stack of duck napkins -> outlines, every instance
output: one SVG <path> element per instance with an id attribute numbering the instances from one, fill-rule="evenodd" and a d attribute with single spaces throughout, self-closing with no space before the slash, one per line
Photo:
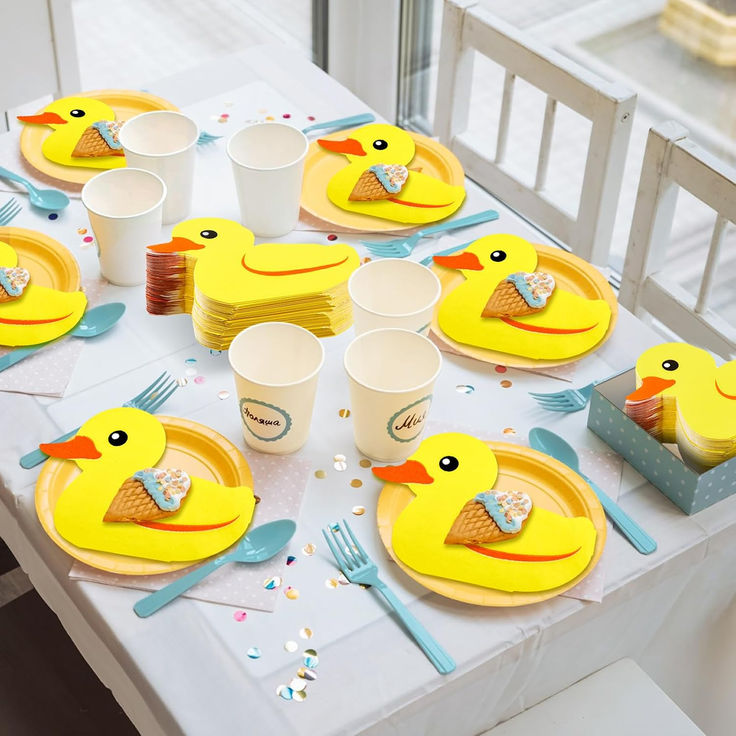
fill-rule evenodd
<path id="1" fill-rule="evenodd" d="M 649 349 L 639 357 L 636 366 L 637 389 L 626 398 L 625 411 L 629 417 L 657 439 L 665 443 L 676 443 L 684 460 L 698 470 L 710 468 L 736 456 L 736 360 L 717 367 L 714 358 L 705 350 L 683 343 L 667 343 Z"/>
<path id="2" fill-rule="evenodd" d="M 255 246 L 253 234 L 236 222 L 217 218 L 198 218 L 181 223 L 175 228 L 171 242 L 148 246 L 147 252 L 147 310 L 154 314 L 191 313 L 196 337 L 201 344 L 212 349 L 225 350 L 241 330 L 263 321 L 284 321 L 299 325 L 321 337 L 335 335 L 347 329 L 353 321 L 346 281 L 360 263 L 358 253 L 348 245 L 295 244 L 269 243 Z"/>

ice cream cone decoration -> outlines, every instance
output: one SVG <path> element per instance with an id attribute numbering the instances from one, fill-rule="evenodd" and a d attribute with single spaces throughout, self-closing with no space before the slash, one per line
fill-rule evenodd
<path id="1" fill-rule="evenodd" d="M 17 266 L 12 268 L 0 267 L 0 302 L 5 302 L 20 298 L 25 290 L 30 280 L 30 273 L 25 269 Z"/>
<path id="2" fill-rule="evenodd" d="M 478 494 L 465 504 L 453 524 L 445 539 L 445 544 L 478 544 L 491 543 L 508 539 L 520 532 L 531 511 L 532 503 L 529 495 L 517 491 L 507 492 L 487 491 Z"/>

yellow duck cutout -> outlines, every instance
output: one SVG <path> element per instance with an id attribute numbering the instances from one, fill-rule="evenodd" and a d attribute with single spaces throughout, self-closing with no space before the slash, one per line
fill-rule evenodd
<path id="1" fill-rule="evenodd" d="M 9 346 L 25 346 L 51 341 L 63 335 L 73 328 L 82 317 L 87 304 L 86 295 L 82 291 L 64 292 L 34 284 L 32 276 L 24 269 L 18 267 L 18 257 L 14 249 L 7 243 L 0 241 L 0 291 L 5 292 L 5 297 L 0 296 L 0 345 Z M 10 287 L 10 293 L 5 289 L 4 279 Z"/>
<path id="2" fill-rule="evenodd" d="M 45 138 L 42 145 L 42 153 L 48 160 L 62 165 L 100 169 L 108 169 L 126 166 L 122 147 L 117 139 L 121 123 L 115 121 L 115 114 L 111 107 L 102 101 L 85 97 L 67 97 L 51 102 L 40 114 L 18 116 L 18 120 L 25 123 L 47 125 L 52 129 L 52 133 Z"/>
<path id="3" fill-rule="evenodd" d="M 451 185 L 419 171 L 408 168 L 415 154 L 415 142 L 408 133 L 397 127 L 385 124 L 371 124 L 352 131 L 349 138 L 343 140 L 319 139 L 318 144 L 326 150 L 345 155 L 350 163 L 331 177 L 327 187 L 327 196 L 334 204 L 342 209 L 403 223 L 420 224 L 438 221 L 454 213 L 465 199 L 464 187 Z"/>
<path id="4" fill-rule="evenodd" d="M 156 417 L 135 408 L 116 408 L 99 413 L 83 424 L 76 436 L 67 442 L 40 445 L 43 452 L 52 457 L 75 460 L 81 472 L 62 492 L 54 510 L 54 526 L 62 537 L 78 547 L 162 561 L 186 561 L 202 559 L 222 551 L 242 536 L 251 521 L 255 503 L 252 489 L 247 487 L 225 487 L 214 482 L 190 476 L 180 469 L 156 469 L 156 465 L 166 449 L 166 430 Z"/>
<path id="5" fill-rule="evenodd" d="M 533 244 L 517 236 L 504 234 L 485 236 L 475 241 L 461 253 L 433 257 L 437 265 L 460 270 L 466 279 L 443 298 L 439 306 L 438 323 L 444 333 L 457 342 L 510 354 L 537 359 L 565 359 L 586 352 L 602 340 L 606 333 L 611 319 L 611 309 L 605 300 L 590 300 L 558 288 L 550 276 L 536 271 L 538 256 Z M 521 294 L 526 291 L 527 299 Z"/>
<path id="6" fill-rule="evenodd" d="M 498 463 L 492 450 L 480 440 L 462 433 L 445 433 L 428 437 L 401 466 L 373 467 L 374 474 L 382 480 L 406 484 L 415 496 L 394 522 L 392 533 L 392 548 L 401 561 L 421 573 L 511 592 L 527 592 L 548 590 L 569 582 L 585 570 L 593 554 L 597 531 L 588 517 L 565 517 L 534 505 L 525 493 L 491 491 L 498 477 Z"/>
<path id="7" fill-rule="evenodd" d="M 698 466 L 711 467 L 736 455 L 736 360 L 717 366 L 715 360 L 707 351 L 685 343 L 672 342 L 652 347 L 640 356 L 636 364 L 637 389 L 626 397 L 626 412 L 637 420 L 636 408 L 639 402 L 647 402 L 646 417 L 655 417 L 643 427 L 663 442 L 676 442 L 682 454 Z M 702 443 L 704 437 L 719 450 L 711 456 L 692 450 L 693 440 L 697 446 Z"/>

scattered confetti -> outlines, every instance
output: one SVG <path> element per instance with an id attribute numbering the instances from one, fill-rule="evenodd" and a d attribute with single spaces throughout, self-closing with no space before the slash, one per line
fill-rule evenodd
<path id="1" fill-rule="evenodd" d="M 225 115 L 221 115 L 217 120 L 218 123 L 227 123 L 229 118 L 229 116 Z"/>
<path id="2" fill-rule="evenodd" d="M 51 213 L 48 215 L 48 219 L 53 221 L 54 220 L 58 219 L 58 214 L 56 213 Z"/>
<path id="3" fill-rule="evenodd" d="M 307 686 L 307 682 L 304 678 L 295 677 L 290 681 L 289 686 L 294 692 L 299 692 L 305 690 Z"/>
<path id="4" fill-rule="evenodd" d="M 178 386 L 181 387 L 187 385 L 188 381 L 189 380 L 185 377 L 178 377 L 176 381 Z"/>
<path id="5" fill-rule="evenodd" d="M 295 556 L 291 555 L 290 554 L 287 558 L 286 563 L 287 566 L 290 566 L 296 563 L 297 559 Z"/>
<path id="6" fill-rule="evenodd" d="M 329 241 L 333 241 L 337 240 L 337 235 L 335 234 L 329 234 L 328 233 L 327 238 Z"/>
<path id="7" fill-rule="evenodd" d="M 285 700 L 292 700 L 293 696 L 293 692 L 291 688 L 282 684 L 277 687 L 276 694 L 280 697 Z"/>
<path id="8" fill-rule="evenodd" d="M 185 374 L 188 376 L 194 376 L 197 374 L 197 370 L 191 367 L 186 369 Z"/>
<path id="9" fill-rule="evenodd" d="M 474 386 L 466 384 L 460 384 L 456 386 L 456 391 L 460 393 L 466 394 L 470 394 L 474 392 L 475 388 Z"/>
<path id="10" fill-rule="evenodd" d="M 302 549 L 303 554 L 307 556 L 312 556 L 316 550 L 316 546 L 312 543 L 307 543 Z"/>
<path id="11" fill-rule="evenodd" d="M 311 669 L 304 667 L 300 667 L 297 671 L 298 677 L 305 679 L 309 681 L 315 681 L 317 678 L 317 674 Z"/>
<path id="12" fill-rule="evenodd" d="M 284 650 L 290 653 L 294 652 L 298 649 L 298 645 L 299 646 L 297 642 L 292 640 L 290 640 L 284 643 Z"/>
<path id="13" fill-rule="evenodd" d="M 308 668 L 313 669 L 317 667 L 319 663 L 319 659 L 316 650 L 312 649 L 308 649 L 304 651 L 304 665 Z"/>
<path id="14" fill-rule="evenodd" d="M 81 235 L 85 235 L 88 232 L 86 227 L 80 227 L 77 229 L 77 233 Z"/>
<path id="15" fill-rule="evenodd" d="M 350 483 L 351 487 L 356 488 L 360 488 L 363 484 L 362 480 L 355 478 L 350 481 Z"/>
<path id="16" fill-rule="evenodd" d="M 209 351 L 210 355 L 215 356 L 217 356 L 221 354 L 223 352 L 219 350 L 209 349 Z"/>
<path id="17" fill-rule="evenodd" d="M 508 428 L 504 428 L 503 433 L 505 435 L 516 435 L 517 433 L 515 429 L 511 427 L 506 427 Z"/>
<path id="18" fill-rule="evenodd" d="M 512 386 L 512 382 L 509 380 L 505 379 L 500 382 L 501 387 L 506 388 L 508 388 Z"/>
<path id="19" fill-rule="evenodd" d="M 222 390 L 217 393 L 217 395 L 218 399 L 223 400 L 224 400 L 230 397 L 230 392 L 226 390 Z"/>
<path id="20" fill-rule="evenodd" d="M 365 458 L 364 458 L 360 460 L 359 465 L 364 468 L 368 468 L 372 465 L 371 461 Z"/>
<path id="21" fill-rule="evenodd" d="M 184 362 L 185 362 L 185 364 L 190 366 L 196 364 L 197 362 L 196 358 L 187 358 Z"/>
<path id="22" fill-rule="evenodd" d="M 361 516 L 366 513 L 365 512 L 366 510 L 364 506 L 360 505 L 357 505 L 352 508 L 352 513 L 357 516 Z"/>
<path id="23" fill-rule="evenodd" d="M 194 378 L 194 383 L 199 385 L 203 384 L 206 380 L 204 376 L 200 375 L 199 375 Z"/>
<path id="24" fill-rule="evenodd" d="M 325 479 L 327 475 L 326 471 L 322 469 L 319 469 L 315 471 L 315 477 L 319 479 Z"/>
<path id="25" fill-rule="evenodd" d="M 248 658 L 253 659 L 259 659 L 261 656 L 261 650 L 257 647 L 252 647 L 247 650 L 246 654 L 247 654 Z"/>
<path id="26" fill-rule="evenodd" d="M 271 115 L 267 116 L 266 116 L 265 120 L 272 121 L 275 119 L 274 116 L 269 116 Z"/>
<path id="27" fill-rule="evenodd" d="M 494 369 L 496 373 L 503 373 L 507 372 L 507 367 L 502 365 L 496 365 Z"/>
<path id="28" fill-rule="evenodd" d="M 288 586 L 284 592 L 286 597 L 291 600 L 295 600 L 299 598 L 299 593 L 298 589 Z"/>
<path id="29" fill-rule="evenodd" d="M 296 702 L 302 702 L 306 699 L 307 695 L 306 690 L 301 691 L 292 691 L 292 699 Z"/>
<path id="30" fill-rule="evenodd" d="M 351 413 L 349 409 L 340 409 L 338 413 L 341 418 L 347 418 L 351 415 L 349 414 Z"/>
<path id="31" fill-rule="evenodd" d="M 313 636 L 313 632 L 310 628 L 306 627 L 303 627 L 299 632 L 299 636 L 304 639 L 309 639 Z"/>
<path id="32" fill-rule="evenodd" d="M 328 578 L 325 582 L 325 586 L 329 589 L 335 589 L 339 586 L 337 579 L 332 578 Z"/>
<path id="33" fill-rule="evenodd" d="M 94 240 L 95 239 L 91 236 L 87 236 L 83 238 L 83 242 L 86 243 L 92 243 Z"/>
<path id="34" fill-rule="evenodd" d="M 281 116 L 285 119 L 287 119 L 291 118 L 291 114 L 287 113 L 285 113 Z"/>
<path id="35" fill-rule="evenodd" d="M 339 471 L 343 471 L 347 469 L 346 455 L 338 454 L 334 456 L 334 468 Z"/>
<path id="36" fill-rule="evenodd" d="M 366 256 L 361 259 L 361 263 L 364 264 L 370 262 L 372 259 L 370 257 Z"/>
<path id="37" fill-rule="evenodd" d="M 348 585 L 351 583 L 341 571 L 337 579 L 339 585 Z"/>
<path id="38" fill-rule="evenodd" d="M 233 617 L 236 621 L 241 622 L 247 619 L 247 612 L 243 610 L 238 610 L 233 613 Z"/>
<path id="39" fill-rule="evenodd" d="M 273 576 L 266 579 L 263 583 L 263 587 L 268 590 L 272 590 L 278 588 L 283 582 L 281 576 Z"/>
<path id="40" fill-rule="evenodd" d="M 314 116 L 310 115 L 308 117 L 307 115 L 307 120 L 310 121 L 314 121 L 316 118 Z"/>
<path id="41" fill-rule="evenodd" d="M 222 113 L 220 117 L 226 118 L 226 119 L 230 117 L 229 114 L 230 113 Z"/>

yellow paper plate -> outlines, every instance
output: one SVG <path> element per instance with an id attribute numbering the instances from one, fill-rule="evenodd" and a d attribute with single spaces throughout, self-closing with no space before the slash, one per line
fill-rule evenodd
<path id="1" fill-rule="evenodd" d="M 308 213 L 329 224 L 352 230 L 378 232 L 411 230 L 421 226 L 414 224 L 404 224 L 341 209 L 331 202 L 327 196 L 327 184 L 332 177 L 346 165 L 345 157 L 325 150 L 314 140 L 310 145 L 305 162 L 304 176 L 301 199 L 301 207 Z M 406 130 L 414 141 L 416 148 L 414 157 L 408 166 L 421 168 L 423 173 L 434 177 L 450 185 L 464 186 L 464 173 L 461 165 L 455 155 L 444 146 L 428 137 Z M 320 137 L 327 139 L 342 139 L 348 137 L 352 131 L 346 130 Z"/>
<path id="2" fill-rule="evenodd" d="M 42 144 L 46 137 L 54 131 L 47 126 L 43 125 L 25 124 L 21 132 L 20 139 L 20 150 L 26 161 L 38 171 L 62 181 L 78 184 L 83 184 L 104 169 L 64 166 L 46 159 L 42 152 Z M 176 106 L 164 99 L 144 92 L 132 90 L 96 90 L 87 92 L 81 92 L 73 96 L 94 98 L 106 103 L 114 110 L 117 120 L 127 120 L 142 113 L 157 110 L 179 110 Z"/>
<path id="3" fill-rule="evenodd" d="M 7 243 L 15 250 L 18 256 L 18 265 L 27 269 L 31 275 L 33 284 L 62 291 L 71 292 L 79 290 L 81 283 L 81 278 L 78 263 L 69 250 L 63 245 L 45 234 L 35 231 L 13 227 L 0 227 L 0 241 Z"/>
<path id="4" fill-rule="evenodd" d="M 485 362 L 513 367 L 532 368 L 541 368 L 562 365 L 577 361 L 598 349 L 612 334 L 616 323 L 618 308 L 615 294 L 606 280 L 596 268 L 581 258 L 558 248 L 541 244 L 534 244 L 538 257 L 537 270 L 550 274 L 554 277 L 556 286 L 574 294 L 590 299 L 599 299 L 607 302 L 611 310 L 611 317 L 608 329 L 602 339 L 590 349 L 577 355 L 558 360 L 529 358 L 457 342 L 453 340 L 440 329 L 438 321 L 439 308 L 444 298 L 454 289 L 466 280 L 458 270 L 449 269 L 433 264 L 432 269 L 441 281 L 442 293 L 434 312 L 431 324 L 432 330 L 441 340 L 462 354 Z"/>
<path id="5" fill-rule="evenodd" d="M 493 487 L 498 490 L 515 490 L 527 492 L 536 506 L 569 517 L 588 516 L 596 530 L 596 540 L 592 558 L 584 571 L 563 586 L 539 592 L 507 592 L 416 572 L 397 558 L 392 549 L 391 540 L 393 525 L 398 516 L 414 497 L 408 487 L 402 484 L 386 483 L 379 497 L 377 508 L 377 522 L 380 536 L 388 552 L 406 574 L 428 589 L 454 600 L 478 605 L 499 607 L 528 605 L 554 597 L 573 587 L 591 572 L 600 558 L 606 539 L 606 524 L 605 515 L 598 499 L 583 479 L 561 463 L 529 448 L 508 443 L 488 442 L 499 463 L 499 476 Z"/>
<path id="6" fill-rule="evenodd" d="M 176 467 L 184 469 L 191 475 L 228 486 L 253 486 L 253 478 L 249 466 L 238 448 L 227 439 L 210 428 L 186 419 L 162 416 L 158 416 L 166 431 L 167 443 L 166 451 L 157 465 L 161 467 Z M 62 492 L 80 472 L 74 461 L 50 458 L 43 466 L 36 485 L 35 500 L 37 515 L 45 531 L 58 546 L 74 558 L 97 569 L 124 575 L 151 575 L 169 572 L 192 566 L 197 561 L 167 562 L 151 560 L 80 548 L 73 545 L 58 534 L 55 528 L 53 518 L 56 503 Z"/>

